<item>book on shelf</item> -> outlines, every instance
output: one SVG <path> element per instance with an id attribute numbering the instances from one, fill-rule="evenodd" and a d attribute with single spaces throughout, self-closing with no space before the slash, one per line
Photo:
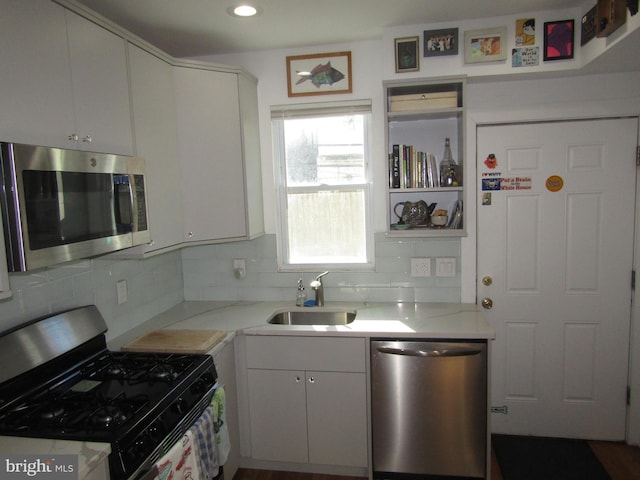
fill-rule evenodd
<path id="1" fill-rule="evenodd" d="M 394 144 L 389 158 L 389 184 L 391 189 L 424 188 L 433 188 L 439 186 L 437 164 L 436 157 L 431 153 L 416 150 L 412 145 Z"/>

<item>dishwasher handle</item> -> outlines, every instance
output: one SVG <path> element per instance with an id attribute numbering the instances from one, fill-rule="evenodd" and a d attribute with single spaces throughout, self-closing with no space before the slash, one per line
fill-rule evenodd
<path id="1" fill-rule="evenodd" d="M 381 347 L 377 347 L 377 350 L 382 353 L 388 354 L 419 357 L 455 357 L 476 355 L 482 353 L 481 349 L 465 347 L 427 348 L 429 349 L 408 349 L 388 347 Z"/>

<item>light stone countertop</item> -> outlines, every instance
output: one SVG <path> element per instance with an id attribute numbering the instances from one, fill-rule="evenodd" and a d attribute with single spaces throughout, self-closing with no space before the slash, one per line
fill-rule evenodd
<path id="1" fill-rule="evenodd" d="M 186 301 L 136 327 L 125 334 L 108 342 L 109 349 L 116 350 L 150 330 L 161 328 L 176 329 L 204 329 L 223 330 L 229 332 L 225 340 L 213 348 L 213 355 L 237 334 L 254 335 L 295 335 L 381 337 L 390 336 L 398 338 L 495 339 L 495 332 L 478 306 L 474 304 L 446 303 L 370 303 L 328 302 L 325 307 L 296 307 L 290 302 L 226 302 Z M 275 313 L 288 310 L 357 310 L 356 321 L 346 325 L 329 326 L 321 325 L 270 325 L 267 320 Z"/>

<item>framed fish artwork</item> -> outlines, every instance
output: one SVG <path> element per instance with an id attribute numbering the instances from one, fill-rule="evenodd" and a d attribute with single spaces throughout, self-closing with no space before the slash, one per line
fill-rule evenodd
<path id="1" fill-rule="evenodd" d="M 288 97 L 319 95 L 352 93 L 351 52 L 340 52 L 293 56 L 286 56 Z"/>

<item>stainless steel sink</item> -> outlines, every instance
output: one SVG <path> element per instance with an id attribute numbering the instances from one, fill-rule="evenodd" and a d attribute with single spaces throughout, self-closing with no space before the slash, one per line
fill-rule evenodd
<path id="1" fill-rule="evenodd" d="M 316 309 L 316 307 L 310 307 L 303 310 L 293 310 L 277 312 L 267 322 L 271 324 L 294 325 L 346 325 L 351 323 L 355 320 L 357 312 L 354 310 L 347 311 L 343 310 L 334 310 Z"/>

